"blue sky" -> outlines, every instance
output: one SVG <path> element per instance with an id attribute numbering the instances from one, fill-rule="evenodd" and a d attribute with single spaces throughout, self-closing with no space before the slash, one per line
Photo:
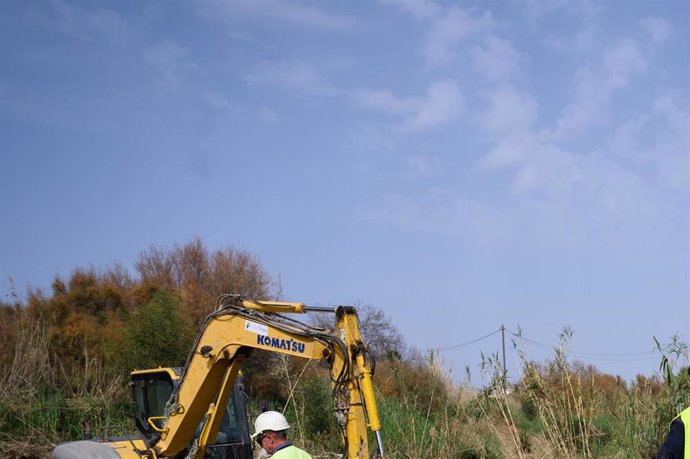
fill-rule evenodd
<path id="1" fill-rule="evenodd" d="M 475 339 L 504 325 L 538 342 L 553 343 L 563 325 L 574 328 L 573 349 L 605 360 L 589 360 L 601 369 L 627 377 L 655 371 L 659 360 L 621 354 L 652 351 L 652 336 L 690 338 L 690 267 L 688 179 L 690 172 L 690 7 L 688 1 L 477 1 L 473 2 L 232 0 L 52 2 L 2 2 L 0 8 L 0 186 L 3 226 L 0 242 L 0 286 L 3 297 L 10 293 L 10 275 L 20 295 L 29 287 L 46 288 L 55 274 L 66 276 L 77 266 L 105 267 L 117 261 L 128 265 L 148 245 L 170 246 L 198 236 L 211 248 L 233 245 L 255 252 L 269 272 L 281 280 L 286 299 L 317 304 L 370 303 L 383 309 L 416 348 L 445 347 Z M 476 374 L 479 354 L 500 349 L 496 335 L 479 343 L 443 352 L 443 360 L 458 376 L 468 364 Z M 529 354 L 542 359 L 544 349 L 531 345 Z M 509 370 L 516 373 L 515 355 L 508 353 Z"/>

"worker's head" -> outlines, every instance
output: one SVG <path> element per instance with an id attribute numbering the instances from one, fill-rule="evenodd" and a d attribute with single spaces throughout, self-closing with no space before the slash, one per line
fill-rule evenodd
<path id="1" fill-rule="evenodd" d="M 281 413 L 274 411 L 266 411 L 258 416 L 255 422 L 255 433 L 251 436 L 260 446 L 264 448 L 271 454 L 274 449 L 287 440 L 286 430 L 290 427 L 286 419 Z"/>

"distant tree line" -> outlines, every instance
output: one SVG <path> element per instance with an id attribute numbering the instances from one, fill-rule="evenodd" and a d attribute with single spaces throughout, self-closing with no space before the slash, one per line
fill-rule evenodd
<path id="1" fill-rule="evenodd" d="M 238 293 L 250 298 L 274 299 L 279 289 L 254 255 L 244 250 L 229 247 L 212 251 L 206 248 L 200 239 L 168 249 L 153 247 L 140 253 L 134 264 L 135 274 L 131 273 L 120 264 L 103 270 L 76 268 L 67 279 L 56 275 L 49 292 L 39 289 L 30 290 L 25 301 L 0 305 L 0 334 L 4 344 L 0 362 L 8 366 L 13 356 L 8 352 L 19 339 L 19 334 L 28 324 L 45 330 L 50 358 L 66 369 L 87 368 L 93 358 L 103 362 L 108 371 L 125 371 L 149 365 L 179 365 L 184 359 L 198 327 L 213 308 L 218 294 L 226 292 Z"/>

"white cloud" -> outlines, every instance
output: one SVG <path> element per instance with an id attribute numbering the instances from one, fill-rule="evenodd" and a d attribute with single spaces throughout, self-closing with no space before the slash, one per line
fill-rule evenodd
<path id="1" fill-rule="evenodd" d="M 516 190 L 522 192 L 536 192 L 547 196 L 562 195 L 575 192 L 576 188 L 581 186 L 586 177 L 580 157 L 565 151 L 553 144 L 535 142 L 530 149 L 526 151 L 525 159 L 517 169 L 514 184 Z"/>
<path id="2" fill-rule="evenodd" d="M 481 199 L 464 193 L 462 197 L 450 190 L 443 194 L 434 189 L 411 197 L 401 194 L 384 197 L 378 205 L 361 210 L 363 218 L 391 225 L 406 231 L 420 232 L 479 242 L 495 247 L 535 250 L 580 250 L 587 247 L 597 250 L 627 250 L 632 246 L 639 250 L 654 249 L 655 241 L 649 239 L 647 234 L 656 234 L 660 237 L 678 237 L 679 228 L 687 227 L 688 185 L 690 145 L 687 128 L 690 116 L 683 101 L 688 98 L 677 92 L 666 93 L 656 99 L 648 113 L 619 124 L 612 138 L 602 149 L 579 153 L 542 135 L 537 116 L 538 105 L 531 95 L 508 85 L 500 85 L 485 94 L 487 108 L 477 119 L 480 127 L 485 130 L 490 146 L 481 160 L 477 172 L 486 178 L 507 176 L 507 186 L 489 199 Z M 611 86 L 618 86 L 635 65 L 614 65 L 601 71 L 610 77 Z M 406 160 L 410 170 L 425 171 L 425 158 L 410 157 Z M 659 137 L 643 144 L 644 131 L 652 122 L 662 125 L 654 127 Z M 649 166 L 657 172 L 657 177 L 649 176 Z"/>
<path id="3" fill-rule="evenodd" d="M 487 202 L 476 199 L 459 197 L 450 192 L 444 193 L 437 190 L 428 190 L 411 197 L 398 194 L 385 196 L 378 207 L 363 208 L 359 210 L 360 217 L 366 220 L 389 225 L 405 231 L 438 235 L 458 240 L 471 241 L 473 245 L 479 244 L 504 251 L 527 248 L 533 253 L 555 247 L 562 251 L 573 247 L 587 237 L 582 227 L 572 225 L 577 216 L 573 209 L 561 209 L 547 201 Z"/>
<path id="4" fill-rule="evenodd" d="M 532 136 L 524 134 L 520 136 L 516 136 L 506 139 L 496 140 L 496 143 L 479 162 L 480 169 L 496 169 L 522 162 L 526 159 L 527 153 L 533 148 L 534 140 Z"/>
<path id="5" fill-rule="evenodd" d="M 216 21 L 237 21 L 238 17 L 245 16 L 254 16 L 270 18 L 281 24 L 289 24 L 331 30 L 341 30 L 350 28 L 354 23 L 353 18 L 327 13 L 316 7 L 296 1 L 278 0 L 203 0 L 198 3 L 200 12 L 203 16 Z"/>
<path id="6" fill-rule="evenodd" d="M 597 52 L 601 44 L 602 35 L 606 35 L 606 30 L 602 28 L 600 14 L 604 8 L 604 4 L 595 0 L 514 0 L 523 8 L 528 20 L 539 34 L 543 43 L 565 54 L 579 54 L 585 59 Z M 542 26 L 554 20 L 558 21 L 559 27 L 555 28 L 553 32 L 548 32 L 549 29 Z"/>
<path id="7" fill-rule="evenodd" d="M 433 83 L 428 90 L 427 97 L 422 99 L 417 109 L 410 115 L 405 118 L 400 126 L 402 131 L 410 133 L 414 132 L 418 132 L 445 124 L 458 116 L 462 110 L 463 106 L 463 97 L 461 92 L 456 83 L 452 80 L 442 80 Z"/>
<path id="8" fill-rule="evenodd" d="M 370 89 L 366 88 L 344 89 L 327 84 L 312 65 L 302 62 L 277 62 L 261 64 L 244 78 L 249 84 L 268 84 L 290 90 L 303 92 L 315 96 L 344 98 L 354 102 L 357 106 L 388 115 L 401 118 L 396 124 L 396 129 L 403 133 L 416 133 L 445 124 L 458 116 L 462 111 L 464 102 L 462 94 L 455 81 L 448 79 L 439 80 L 431 83 L 425 96 L 397 96 L 389 90 Z"/>
<path id="9" fill-rule="evenodd" d="M 510 42 L 493 35 L 488 35 L 483 40 L 483 45 L 475 45 L 470 48 L 470 55 L 474 65 L 489 81 L 500 81 L 509 79 L 516 74 L 519 68 L 520 55 L 514 48 Z"/>
<path id="10" fill-rule="evenodd" d="M 581 170 L 571 156 L 555 145 L 544 142 L 535 131 L 538 105 L 531 95 L 508 85 L 500 85 L 486 93 L 487 107 L 478 119 L 480 126 L 487 132 L 487 136 L 493 145 L 479 162 L 480 169 L 486 171 L 514 167 L 515 173 L 512 184 L 513 190 L 521 193 L 535 191 L 553 193 L 561 193 L 566 192 L 581 180 Z"/>
<path id="11" fill-rule="evenodd" d="M 391 91 L 387 90 L 356 89 L 350 93 L 356 103 L 366 108 L 392 115 L 402 115 L 407 114 L 415 110 L 420 105 L 420 99 L 415 97 L 396 97 Z"/>
<path id="12" fill-rule="evenodd" d="M 593 125 L 600 124 L 607 118 L 608 110 L 614 92 L 628 86 L 632 78 L 647 69 L 647 63 L 640 51 L 637 42 L 630 40 L 623 40 L 612 46 L 608 46 L 603 49 L 600 66 L 595 67 L 589 66 L 581 67 L 575 74 L 576 87 L 575 98 L 565 109 L 563 115 L 557 120 L 556 127 L 546 135 L 555 140 L 567 139 L 581 134 Z"/>
<path id="13" fill-rule="evenodd" d="M 614 129 L 610 137 L 604 146 L 604 154 L 611 157 L 637 164 L 646 160 L 640 156 L 639 135 L 649 122 L 649 116 L 643 115 L 630 120 L 625 121 Z"/>
<path id="14" fill-rule="evenodd" d="M 617 89 L 628 85 L 631 78 L 636 74 L 645 70 L 647 66 L 647 64 L 639 49 L 637 42 L 630 40 L 623 40 L 616 45 L 604 48 L 603 59 L 603 66 L 601 74 L 604 83 L 609 87 L 613 89 Z"/>
<path id="15" fill-rule="evenodd" d="M 498 135 L 511 138 L 518 137 L 523 133 L 531 129 L 536 120 L 538 104 L 532 96 L 525 92 L 521 91 L 510 85 L 502 84 L 486 92 L 487 107 L 481 114 L 479 118 L 480 125 L 493 136 Z"/>
<path id="16" fill-rule="evenodd" d="M 479 118 L 479 122 L 493 144 L 479 163 L 482 171 L 505 169 L 514 171 L 511 190 L 526 196 L 539 196 L 550 199 L 569 199 L 573 198 L 582 199 L 583 193 L 591 201 L 594 208 L 607 202 L 620 202 L 620 208 L 634 207 L 634 202 L 647 202 L 648 190 L 639 191 L 648 186 L 624 165 L 632 162 L 629 156 L 618 158 L 622 164 L 606 158 L 612 156 L 608 150 L 605 155 L 597 154 L 576 154 L 559 145 L 537 128 L 537 104 L 529 94 L 504 85 L 487 94 L 487 108 Z M 621 126 L 616 144 L 620 147 L 635 144 L 624 135 L 630 128 Z M 598 192 L 607 189 L 606 200 L 596 198 Z M 616 193 L 624 187 L 621 183 L 630 185 L 630 189 Z"/>
<path id="17" fill-rule="evenodd" d="M 398 195 L 385 197 L 381 202 L 361 211 L 363 218 L 391 225 L 406 231 L 420 232 L 482 243 L 489 246 L 508 249 L 549 250 L 556 249 L 560 251 L 594 246 L 608 250 L 616 246 L 642 248 L 648 241 L 644 236 L 650 233 L 660 234 L 673 233 L 675 223 L 667 218 L 673 211 L 664 202 L 664 196 L 637 175 L 612 162 L 592 157 L 574 155 L 550 145 L 543 145 L 543 150 L 530 155 L 530 159 L 514 170 L 514 188 L 489 200 L 460 196 L 453 192 L 442 194 L 432 190 L 412 196 Z"/>
<path id="18" fill-rule="evenodd" d="M 650 151 L 650 156 L 653 160 L 661 183 L 666 184 L 673 189 L 684 192 L 685 203 L 687 212 L 688 188 L 690 184 L 690 129 L 690 112 L 687 94 L 677 91 L 669 91 L 656 98 L 652 106 L 652 112 L 661 118 L 663 122 L 657 141 Z"/>
<path id="19" fill-rule="evenodd" d="M 484 33 L 493 27 L 494 21 L 492 14 L 488 11 L 478 14 L 471 10 L 466 10 L 455 7 L 446 9 L 442 16 L 434 19 L 427 36 L 424 52 L 427 63 L 431 65 L 445 65 L 456 58 L 458 45 L 464 40 Z"/>
<path id="20" fill-rule="evenodd" d="M 658 114 L 662 115 L 672 130 L 678 133 L 682 133 L 687 136 L 688 134 L 688 125 L 689 117 L 687 104 L 678 103 L 684 100 L 688 100 L 678 91 L 669 91 L 657 97 L 654 101 L 651 109 Z"/>
<path id="21" fill-rule="evenodd" d="M 464 9 L 456 6 L 442 6 L 430 1 L 384 0 L 384 3 L 396 5 L 428 24 L 423 51 L 424 58 L 428 66 L 444 66 L 458 59 L 462 52 L 468 52 L 475 68 L 490 81 L 501 81 L 510 78 L 519 68 L 521 57 L 510 42 L 491 33 L 497 24 L 489 10 L 481 11 L 471 8 Z"/>
<path id="22" fill-rule="evenodd" d="M 100 38 L 104 39 L 113 45 L 123 42 L 130 34 L 127 24 L 121 16 L 113 11 L 102 8 L 95 8 L 89 9 L 67 3 L 61 0 L 51 0 L 52 7 L 57 16 L 56 27 L 62 32 L 84 41 L 91 41 Z"/>
<path id="23" fill-rule="evenodd" d="M 143 53 L 143 57 L 146 62 L 157 70 L 161 77 L 161 81 L 164 86 L 174 90 L 182 84 L 186 72 L 196 68 L 189 58 L 190 53 L 187 49 L 170 40 L 166 40 L 158 44 L 147 49 Z"/>
<path id="24" fill-rule="evenodd" d="M 355 89 L 349 92 L 350 98 L 357 104 L 365 108 L 390 115 L 403 117 L 397 125 L 396 129 L 403 133 L 414 133 L 424 131 L 447 123 L 458 116 L 463 111 L 463 97 L 457 85 L 453 80 L 446 79 L 437 81 L 431 84 L 425 97 L 397 97 L 392 92 L 385 90 Z"/>
<path id="25" fill-rule="evenodd" d="M 585 178 L 576 191 L 583 203 L 589 206 L 588 212 L 599 225 L 607 225 L 609 230 L 620 231 L 627 226 L 647 229 L 658 226 L 660 222 L 668 221 L 661 215 L 668 215 L 669 210 L 662 194 L 649 182 L 640 175 L 629 169 L 623 164 L 594 156 L 579 157 Z"/>
<path id="26" fill-rule="evenodd" d="M 227 98 L 223 93 L 215 91 L 205 91 L 202 95 L 204 101 L 208 103 L 212 107 L 217 110 L 226 110 L 239 111 L 237 104 Z"/>
<path id="27" fill-rule="evenodd" d="M 581 20 L 582 26 L 571 39 L 561 39 L 561 50 L 587 56 L 575 74 L 572 98 L 550 129 L 538 121 L 538 101 L 530 94 L 510 84 L 513 76 L 521 71 L 522 57 L 509 41 L 492 34 L 495 25 L 491 14 L 440 6 L 431 2 L 394 2 L 429 24 L 424 55 L 427 64 L 441 66 L 454 60 L 466 49 L 473 65 L 493 86 L 485 92 L 486 107 L 474 120 L 485 131 L 488 147 L 474 171 L 484 178 L 504 180 L 505 187 L 485 200 L 465 193 L 462 197 L 450 190 L 439 194 L 437 190 L 408 196 L 402 194 L 386 196 L 379 205 L 362 210 L 363 217 L 407 230 L 438 234 L 496 245 L 537 248 L 575 248 L 596 245 L 600 248 L 642 246 L 648 243 L 647 234 L 677 234 L 678 224 L 687 220 L 678 209 L 687 209 L 687 198 L 680 197 L 679 189 L 688 184 L 688 114 L 679 98 L 666 95 L 657 99 L 649 115 L 636 115 L 626 121 L 618 120 L 620 114 L 611 110 L 615 95 L 635 83 L 635 78 L 646 71 L 648 64 L 639 42 L 627 39 L 602 45 L 599 20 L 601 6 L 588 0 L 575 2 L 534 0 L 527 3 L 528 14 L 535 20 L 559 11 Z M 413 118 L 410 109 L 420 113 L 421 97 L 398 97 L 392 92 L 359 93 L 358 104 L 405 120 L 400 127 Z M 612 123 L 612 134 L 604 145 L 591 151 L 576 151 L 569 142 L 587 132 L 593 125 Z M 665 23 L 647 18 L 640 23 L 655 45 L 668 39 L 671 32 Z M 437 165 L 421 155 L 404 158 L 407 175 L 422 177 Z M 662 122 L 664 135 L 655 141 L 640 137 L 640 131 Z M 657 171 L 657 178 L 650 177 L 649 169 Z M 426 96 L 427 101 L 443 99 Z"/>
<path id="28" fill-rule="evenodd" d="M 627 164 L 632 168 L 646 173 L 656 188 L 663 190 L 669 200 L 680 191 L 686 191 L 690 183 L 690 133 L 687 128 L 690 124 L 690 114 L 687 94 L 682 91 L 668 91 L 656 97 L 649 108 L 643 114 L 623 122 L 614 130 L 612 135 L 603 148 L 601 154 L 622 163 Z M 685 193 L 686 202 L 690 196 Z"/>
<path id="29" fill-rule="evenodd" d="M 640 23 L 644 31 L 649 35 L 650 39 L 653 44 L 659 44 L 663 43 L 669 39 L 672 33 L 672 28 L 669 22 L 659 18 L 649 17 L 642 20 Z"/>

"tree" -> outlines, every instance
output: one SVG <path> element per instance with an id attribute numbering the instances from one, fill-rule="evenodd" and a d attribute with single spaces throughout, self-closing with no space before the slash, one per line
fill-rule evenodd
<path id="1" fill-rule="evenodd" d="M 371 353 L 378 359 L 385 358 L 401 359 L 406 352 L 406 346 L 403 337 L 392 321 L 381 309 L 369 304 L 361 305 L 357 303 L 356 307 L 359 319 L 360 332 Z M 326 314 L 320 314 L 313 317 L 312 323 L 318 327 L 332 329 L 334 317 Z"/>
<path id="2" fill-rule="evenodd" d="M 186 357 L 191 348 L 194 338 L 193 327 L 180 307 L 181 299 L 174 294 L 164 290 L 160 290 L 154 294 L 150 302 L 131 314 L 128 319 L 125 328 L 126 344 L 123 349 L 123 353 L 119 357 L 122 366 L 128 370 L 151 368 L 162 366 L 180 366 L 185 363 Z"/>
<path id="3" fill-rule="evenodd" d="M 56 276 L 52 284 L 52 295 L 47 295 L 41 290 L 29 290 L 26 312 L 28 320 L 46 327 L 49 342 L 50 358 L 56 357 L 65 368 L 70 369 L 87 366 L 90 358 L 102 355 L 104 341 L 107 335 L 116 331 L 129 306 L 128 294 L 122 278 L 116 283 L 113 276 L 96 272 L 95 269 L 82 269 L 76 268 L 71 274 L 67 282 Z"/>
<path id="4" fill-rule="evenodd" d="M 273 281 L 263 268 L 257 258 L 247 251 L 230 247 L 209 251 L 198 237 L 183 245 L 175 245 L 172 249 L 167 250 L 154 246 L 145 251 L 141 252 L 135 266 L 141 277 L 140 288 L 146 291 L 153 287 L 178 292 L 193 321 L 199 326 L 214 307 L 216 299 L 223 293 L 237 293 L 249 298 L 258 299 L 270 299 L 276 296 Z"/>

